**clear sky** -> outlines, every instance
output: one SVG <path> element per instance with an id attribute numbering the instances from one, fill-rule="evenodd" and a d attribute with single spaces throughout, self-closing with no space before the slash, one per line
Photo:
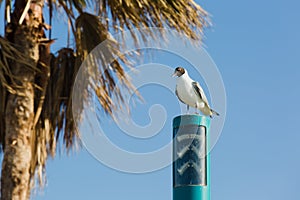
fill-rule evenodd
<path id="1" fill-rule="evenodd" d="M 213 200 L 279 200 L 286 199 L 293 200 L 300 199 L 300 195 L 298 191 L 300 175 L 300 146 L 299 116 L 300 110 L 300 36 L 300 14 L 299 10 L 300 2 L 296 0 L 277 0 L 269 1 L 249 0 L 243 1 L 233 0 L 221 1 L 207 0 L 198 2 L 212 14 L 214 26 L 206 31 L 205 48 L 214 60 L 220 71 L 225 85 L 227 97 L 227 113 L 225 125 L 220 138 L 211 153 L 211 193 Z M 158 171 L 145 174 L 130 174 L 117 171 L 104 166 L 90 155 L 86 150 L 82 149 L 76 153 L 70 153 L 69 157 L 64 154 L 48 161 L 47 170 L 47 184 L 43 191 L 33 195 L 31 200 L 96 199 L 165 200 L 172 199 L 171 166 L 167 167 Z M 164 132 L 148 140 L 126 143 L 126 136 L 111 136 L 112 140 L 124 148 L 135 150 L 144 151 L 157 148 L 169 141 L 171 137 L 171 121 L 167 120 L 165 126 L 168 133 Z M 137 106 L 136 111 L 145 116 L 137 119 L 137 123 L 147 124 L 149 120 L 146 110 L 154 103 L 167 103 L 161 99 L 153 97 L 153 91 L 158 92 L 162 95 L 168 94 L 155 85 L 141 90 L 147 104 Z M 173 109 L 167 116 L 171 118 L 180 113 L 176 99 L 169 98 L 173 100 L 167 104 Z M 173 66 L 173 61 L 166 59 L 162 64 Z M 64 40 L 59 40 L 58 44 L 65 45 Z M 200 80 L 201 76 L 192 78 Z M 57 29 L 54 34 L 59 34 Z"/>

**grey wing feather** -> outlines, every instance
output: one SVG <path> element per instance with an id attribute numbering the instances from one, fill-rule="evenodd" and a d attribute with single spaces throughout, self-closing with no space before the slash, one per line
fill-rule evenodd
<path id="1" fill-rule="evenodd" d="M 185 103 L 183 101 L 178 94 L 177 89 L 176 87 L 175 92 L 175 93 L 179 100 L 183 103 Z"/>
<path id="2" fill-rule="evenodd" d="M 202 101 L 208 105 L 208 101 L 205 95 L 203 90 L 198 82 L 192 82 L 192 85 L 195 92 L 200 98 Z"/>

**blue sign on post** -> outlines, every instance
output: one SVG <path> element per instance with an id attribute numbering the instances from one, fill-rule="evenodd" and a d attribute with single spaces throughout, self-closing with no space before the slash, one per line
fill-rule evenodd
<path id="1" fill-rule="evenodd" d="M 210 160 L 208 152 L 209 148 L 209 135 L 210 119 L 206 117 L 197 115 L 182 115 L 174 118 L 173 123 L 173 194 L 173 200 L 210 200 Z"/>

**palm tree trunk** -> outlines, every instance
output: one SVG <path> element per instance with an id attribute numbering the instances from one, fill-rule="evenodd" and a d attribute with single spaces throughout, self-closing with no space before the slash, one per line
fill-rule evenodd
<path id="1" fill-rule="evenodd" d="M 16 78 L 15 83 L 15 93 L 8 95 L 7 100 L 5 124 L 5 141 L 4 158 L 2 164 L 1 187 L 1 200 L 29 200 L 31 187 L 30 181 L 32 174 L 30 174 L 30 165 L 32 157 L 31 148 L 31 140 L 33 132 L 34 110 L 34 83 L 35 75 L 33 70 L 23 64 L 14 61 L 11 65 L 11 70 Z M 22 53 L 24 53 L 32 63 L 32 67 L 35 67 L 39 58 L 39 45 L 38 41 L 40 25 L 42 22 L 42 18 L 40 18 L 42 11 L 43 1 L 31 1 L 30 9 L 21 25 L 18 24 L 21 15 L 27 2 L 26 0 L 15 0 L 15 8 L 13 16 L 15 20 L 14 25 L 16 26 L 13 35 L 13 41 Z"/>

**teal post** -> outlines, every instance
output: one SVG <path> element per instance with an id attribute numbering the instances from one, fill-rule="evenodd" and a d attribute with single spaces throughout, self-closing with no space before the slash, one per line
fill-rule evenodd
<path id="1" fill-rule="evenodd" d="M 208 117 L 196 115 L 182 115 L 174 118 L 173 121 L 173 200 L 210 200 L 210 166 L 209 145 L 210 121 Z"/>

